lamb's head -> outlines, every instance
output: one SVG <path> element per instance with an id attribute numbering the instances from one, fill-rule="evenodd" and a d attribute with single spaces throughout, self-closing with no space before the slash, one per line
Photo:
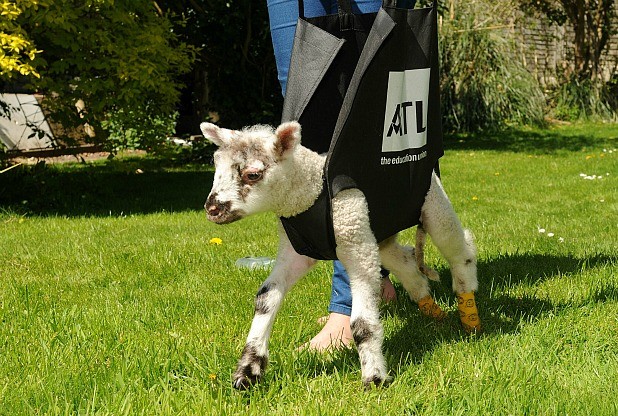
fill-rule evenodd
<path id="1" fill-rule="evenodd" d="M 296 122 L 288 122 L 279 126 L 276 130 L 269 126 L 258 125 L 240 130 L 228 130 L 209 123 L 202 123 L 200 127 L 204 136 L 218 146 L 218 150 L 214 153 L 215 171 L 213 187 L 204 206 L 209 220 L 219 224 L 224 224 L 232 222 L 252 214 L 272 209 L 272 188 L 286 172 L 282 167 L 300 142 L 300 125 Z"/>

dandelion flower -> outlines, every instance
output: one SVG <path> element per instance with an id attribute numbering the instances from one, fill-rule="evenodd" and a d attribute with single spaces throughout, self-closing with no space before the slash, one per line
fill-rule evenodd
<path id="1" fill-rule="evenodd" d="M 209 375 L 209 379 L 213 381 L 216 380 L 217 376 L 217 375 L 212 373 L 210 374 Z"/>
<path id="2" fill-rule="evenodd" d="M 221 239 L 217 237 L 213 237 L 215 238 L 211 238 L 209 241 L 210 244 L 218 245 L 222 245 L 222 239 Z"/>
<path id="3" fill-rule="evenodd" d="M 478 200 L 478 197 L 477 196 L 473 196 L 472 199 L 474 201 Z"/>

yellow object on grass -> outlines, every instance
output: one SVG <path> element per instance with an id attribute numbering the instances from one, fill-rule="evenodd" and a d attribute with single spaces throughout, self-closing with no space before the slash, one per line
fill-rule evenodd
<path id="1" fill-rule="evenodd" d="M 420 310 L 424 315 L 440 320 L 442 320 L 446 315 L 439 305 L 435 303 L 432 297 L 429 295 L 419 300 L 418 305 Z"/>
<path id="2" fill-rule="evenodd" d="M 477 333 L 481 331 L 481 324 L 475 300 L 474 292 L 471 292 L 457 295 L 459 315 L 460 313 L 460 319 L 465 330 L 470 333 Z"/>

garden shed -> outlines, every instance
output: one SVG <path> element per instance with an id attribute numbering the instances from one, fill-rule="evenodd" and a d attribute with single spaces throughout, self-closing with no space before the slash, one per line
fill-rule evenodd
<path id="1" fill-rule="evenodd" d="M 0 93 L 1 109 L 5 116 L 0 116 L 0 142 L 8 151 L 20 151 L 46 149 L 54 147 L 54 136 L 51 128 L 45 117 L 39 101 L 35 94 L 13 93 Z"/>

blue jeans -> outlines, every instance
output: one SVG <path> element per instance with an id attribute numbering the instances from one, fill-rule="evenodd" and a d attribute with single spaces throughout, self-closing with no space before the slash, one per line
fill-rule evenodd
<path id="1" fill-rule="evenodd" d="M 285 95 L 288 72 L 298 14 L 298 0 L 267 0 L 271 34 L 277 67 L 278 78 L 282 88 L 283 95 Z M 305 17 L 313 17 L 337 13 L 337 0 L 304 0 Z M 382 0 L 352 0 L 352 9 L 354 13 L 366 13 L 377 12 L 382 4 Z"/>
<path id="2" fill-rule="evenodd" d="M 271 34 L 277 67 L 278 77 L 284 95 L 285 95 L 288 73 L 294 38 L 296 24 L 298 17 L 298 0 L 267 0 L 270 23 Z M 331 293 L 331 299 L 328 311 L 347 315 L 351 315 L 352 298 L 349 277 L 342 264 L 338 261 L 334 261 L 334 269 Z M 337 0 L 304 0 L 305 17 L 312 17 L 337 13 Z M 377 12 L 382 4 L 382 0 L 356 0 L 352 2 L 353 13 L 366 13 Z M 388 272 L 383 270 L 383 275 L 388 276 Z"/>
<path id="3" fill-rule="evenodd" d="M 338 313 L 350 316 L 351 314 L 352 299 L 349 276 L 341 262 L 337 260 L 333 262 L 334 266 L 334 270 L 332 282 L 331 297 L 328 311 L 332 313 Z M 388 278 L 389 274 L 388 270 L 381 268 L 381 276 L 384 278 Z"/>

